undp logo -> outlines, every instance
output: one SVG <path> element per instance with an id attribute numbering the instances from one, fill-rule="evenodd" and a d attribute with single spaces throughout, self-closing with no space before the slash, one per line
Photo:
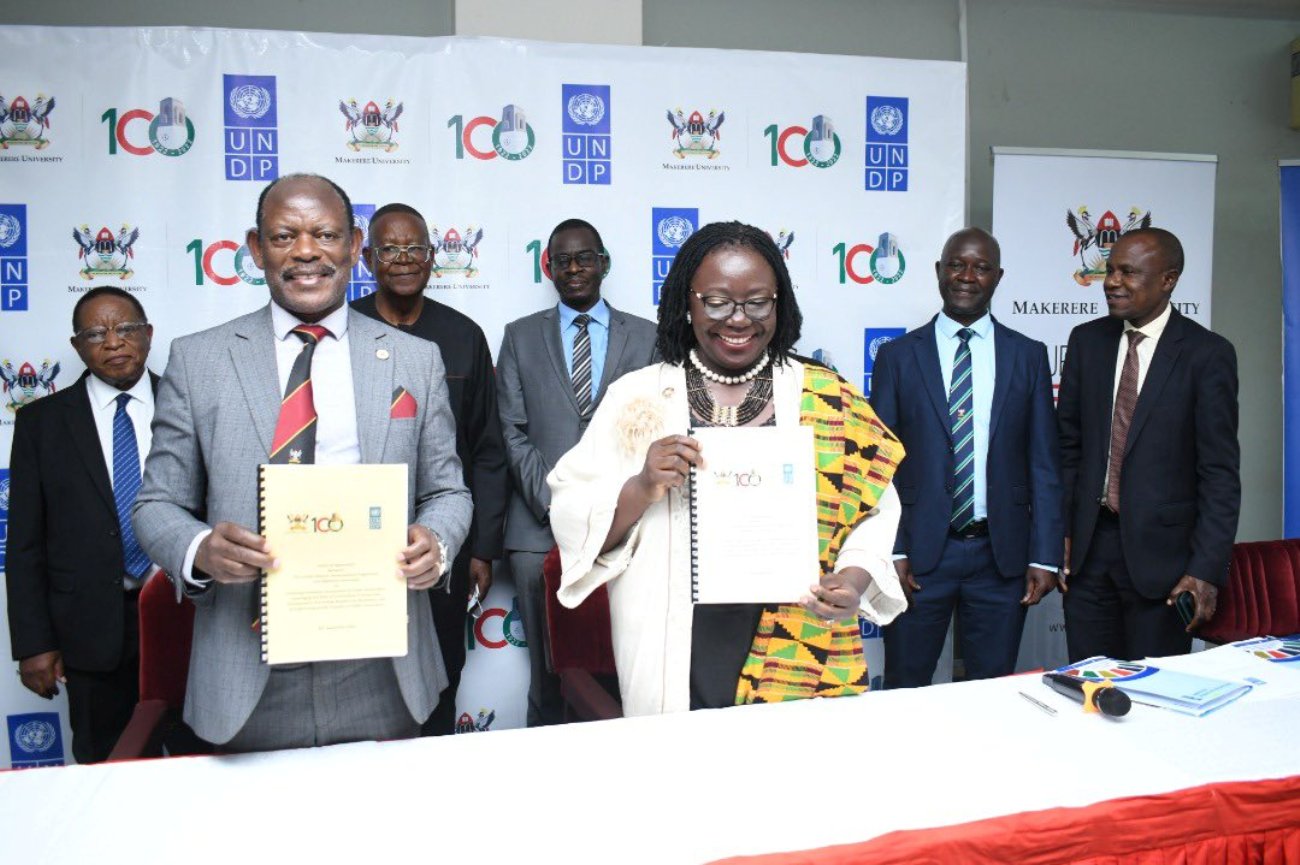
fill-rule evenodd
<path id="1" fill-rule="evenodd" d="M 278 138 L 275 76 L 249 76 L 224 74 L 223 88 L 225 95 L 224 128 L 225 175 L 227 180 L 266 182 L 278 178 Z"/>
<path id="2" fill-rule="evenodd" d="M 653 304 L 658 305 L 663 284 L 678 250 L 698 228 L 699 224 L 698 208 L 656 208 L 652 209 L 651 225 L 652 229 L 652 278 Z"/>
<path id="3" fill-rule="evenodd" d="M 0 204 L 0 311 L 24 311 L 28 309 L 28 264 L 26 231 L 27 213 L 25 204 Z"/>
<path id="4" fill-rule="evenodd" d="M 562 89 L 563 110 L 562 124 L 563 183 L 570 184 L 606 185 L 611 184 L 612 142 L 610 108 L 611 89 L 609 85 L 563 84 Z"/>

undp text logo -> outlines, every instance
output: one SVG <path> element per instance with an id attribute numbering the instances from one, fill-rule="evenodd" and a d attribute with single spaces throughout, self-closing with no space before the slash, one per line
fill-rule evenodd
<path id="1" fill-rule="evenodd" d="M 347 291 L 347 300 L 350 302 L 358 298 L 374 293 L 377 287 L 373 274 L 369 270 L 363 256 L 359 258 L 352 270 Z M 369 229 L 370 221 L 376 209 L 376 205 L 353 203 L 354 225 L 362 231 L 364 245 L 369 245 Z"/>
<path id="2" fill-rule="evenodd" d="M 611 181 L 611 147 L 610 86 L 566 84 L 562 85 L 562 139 L 564 184 L 610 185 Z"/>
<path id="3" fill-rule="evenodd" d="M 909 168 L 909 130 L 908 97 L 866 96 L 866 122 L 865 189 L 871 191 L 907 191 Z"/>
<path id="4" fill-rule="evenodd" d="M 652 208 L 652 265 L 653 303 L 658 306 L 662 287 L 677 252 L 685 241 L 699 228 L 698 208 Z"/>
<path id="5" fill-rule="evenodd" d="M 0 204 L 0 311 L 26 311 L 28 307 L 27 217 L 25 204 Z"/>
<path id="6" fill-rule="evenodd" d="M 224 74 L 223 78 L 224 108 L 224 143 L 226 180 L 269 182 L 278 176 L 278 146 L 276 80 L 274 76 L 245 76 Z"/>
<path id="7" fill-rule="evenodd" d="M 8 715 L 8 725 L 11 765 L 13 769 L 49 766 L 60 766 L 64 764 L 64 750 L 59 715 L 54 712 Z"/>
<path id="8" fill-rule="evenodd" d="M 9 469 L 0 469 L 0 572 L 5 568 L 5 554 L 4 549 L 7 543 L 7 523 L 9 507 L 10 487 Z"/>
<path id="9" fill-rule="evenodd" d="M 875 358 L 880 347 L 886 343 L 903 335 L 907 329 L 900 327 L 892 328 L 864 328 L 864 375 L 862 392 L 870 398 Z"/>

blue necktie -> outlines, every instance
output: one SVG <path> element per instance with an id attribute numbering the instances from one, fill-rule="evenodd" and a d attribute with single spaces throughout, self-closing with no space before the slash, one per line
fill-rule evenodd
<path id="1" fill-rule="evenodd" d="M 127 413 L 127 406 L 131 399 L 129 394 L 123 393 L 116 396 L 117 408 L 113 420 L 113 474 L 112 483 L 115 503 L 119 522 L 125 569 L 130 576 L 139 578 L 144 575 L 150 564 L 149 558 L 138 544 L 131 521 L 131 512 L 141 485 L 141 474 L 138 447 L 132 422 Z"/>
<path id="2" fill-rule="evenodd" d="M 953 485 L 953 507 L 950 525 L 953 530 L 962 531 L 974 518 L 974 482 L 975 478 L 972 365 L 969 341 L 973 334 L 971 329 L 963 328 L 956 333 L 961 342 L 956 351 L 951 384 L 948 397 L 949 416 L 952 435 L 954 460 Z"/>

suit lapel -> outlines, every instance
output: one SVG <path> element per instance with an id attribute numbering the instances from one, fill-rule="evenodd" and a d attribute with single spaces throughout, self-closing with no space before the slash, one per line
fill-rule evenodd
<path id="1" fill-rule="evenodd" d="M 1016 368 L 1013 356 L 1013 344 L 1004 327 L 994 319 L 995 382 L 991 408 L 989 439 L 991 440 L 996 432 L 999 419 L 1005 406 L 1007 394 Z"/>
<path id="2" fill-rule="evenodd" d="M 942 374 L 935 334 L 935 323 L 932 321 L 916 331 L 913 349 L 917 363 L 921 371 L 922 382 L 946 434 L 951 442 L 951 426 L 948 415 L 947 395 L 944 391 Z"/>
<path id="3" fill-rule="evenodd" d="M 75 450 L 84 463 L 95 488 L 115 516 L 117 512 L 109 475 L 91 407 L 87 385 L 88 376 L 84 376 L 73 386 L 78 392 L 67 403 L 64 414 L 64 421 Z"/>
<path id="4" fill-rule="evenodd" d="M 618 368 L 627 343 L 627 334 L 623 324 L 622 315 L 609 305 L 610 315 L 610 321 L 607 350 L 602 371 L 602 378 L 599 383 L 595 399 L 592 403 L 593 407 L 601 401 L 614 373 Z"/>
<path id="5" fill-rule="evenodd" d="M 271 323 L 270 305 L 262 309 L 262 314 L 250 320 L 247 328 L 237 332 L 230 348 L 231 359 L 245 399 L 256 432 L 265 450 L 269 454 L 279 413 L 281 398 L 276 357 L 275 336 Z"/>
<path id="6" fill-rule="evenodd" d="M 1179 357 L 1184 334 L 1183 321 L 1180 314 L 1174 310 L 1157 345 L 1149 368 L 1140 390 L 1125 445 L 1125 457 L 1130 453 L 1140 433 L 1142 427 L 1151 413 L 1152 406 L 1159 397 Z"/>
<path id="7" fill-rule="evenodd" d="M 382 462 L 391 418 L 393 391 L 397 385 L 406 386 L 409 382 L 395 382 L 396 347 L 387 328 L 379 325 L 361 314 L 349 311 L 349 350 L 353 374 L 353 383 L 361 461 L 366 464 Z"/>
<path id="8" fill-rule="evenodd" d="M 564 393 L 574 413 L 581 415 L 573 389 L 565 358 L 563 347 L 560 339 L 558 310 L 553 307 L 542 316 L 542 340 L 558 381 L 564 385 L 559 389 Z"/>

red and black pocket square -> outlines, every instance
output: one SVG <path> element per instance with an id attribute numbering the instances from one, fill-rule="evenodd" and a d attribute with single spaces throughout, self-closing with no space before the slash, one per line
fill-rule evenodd
<path id="1" fill-rule="evenodd" d="M 414 397 L 403 387 L 399 386 L 394 390 L 390 406 L 390 419 L 396 419 L 415 418 L 417 413 L 417 403 Z"/>

